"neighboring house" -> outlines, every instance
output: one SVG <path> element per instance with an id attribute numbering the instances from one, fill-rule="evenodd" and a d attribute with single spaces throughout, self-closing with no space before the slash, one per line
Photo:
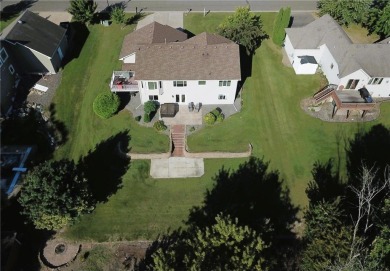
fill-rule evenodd
<path id="1" fill-rule="evenodd" d="M 301 28 L 286 28 L 285 49 L 289 60 L 297 74 L 314 74 L 319 67 L 326 77 L 329 83 L 337 85 L 337 89 L 357 90 L 361 88 L 365 87 L 373 97 L 390 97 L 390 44 L 386 41 L 374 44 L 354 44 L 335 20 L 328 15 L 326 15 Z"/>
<path id="2" fill-rule="evenodd" d="M 139 92 L 142 104 L 150 100 L 157 100 L 160 104 L 167 103 L 187 104 L 191 102 L 206 104 L 233 104 L 236 97 L 238 83 L 241 78 L 239 45 L 219 35 L 203 33 L 188 39 L 186 34 L 169 26 L 154 22 L 127 35 L 124 40 L 120 57 L 123 62 L 123 71 L 114 71 L 110 85 L 112 92 Z"/>
<path id="3" fill-rule="evenodd" d="M 1 60 L 1 97 L 2 115 L 8 111 L 11 97 L 15 95 L 15 89 L 19 82 L 20 76 L 27 74 L 38 74 L 40 75 L 56 73 L 60 67 L 68 46 L 66 34 L 67 30 L 30 11 L 26 10 L 12 23 L 8 27 L 4 29 L 0 36 L 1 48 L 0 46 Z"/>

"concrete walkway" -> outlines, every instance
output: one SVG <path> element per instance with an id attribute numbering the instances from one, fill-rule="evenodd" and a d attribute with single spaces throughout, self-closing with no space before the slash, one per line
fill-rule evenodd
<path id="1" fill-rule="evenodd" d="M 177 28 L 183 29 L 183 12 L 178 11 L 174 12 L 173 11 L 171 12 L 156 12 L 152 14 L 147 16 L 143 19 L 139 21 L 137 25 L 137 29 L 139 29 L 155 21 L 163 25 L 168 25 L 174 28 L 179 29 Z"/>
<path id="2" fill-rule="evenodd" d="M 150 175 L 154 178 L 180 178 L 197 177 L 201 177 L 204 173 L 204 162 L 202 158 L 192 158 L 176 157 L 172 157 L 168 159 L 152 159 L 151 162 Z"/>

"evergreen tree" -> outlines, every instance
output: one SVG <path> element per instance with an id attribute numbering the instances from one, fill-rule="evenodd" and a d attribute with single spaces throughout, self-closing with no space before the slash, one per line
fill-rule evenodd
<path id="1" fill-rule="evenodd" d="M 70 6 L 67 10 L 73 17 L 74 20 L 83 23 L 91 23 L 94 17 L 95 12 L 97 8 L 97 3 L 92 0 L 71 0 L 70 2 Z"/>

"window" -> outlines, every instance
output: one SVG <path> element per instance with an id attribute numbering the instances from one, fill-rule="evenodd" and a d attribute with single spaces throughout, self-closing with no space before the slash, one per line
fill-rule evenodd
<path id="1" fill-rule="evenodd" d="M 143 83 L 143 81 L 141 81 L 141 88 L 144 88 Z"/>
<path id="2" fill-rule="evenodd" d="M 350 79 L 347 84 L 346 88 L 344 89 L 355 89 L 358 84 L 359 80 L 357 79 Z"/>
<path id="3" fill-rule="evenodd" d="M 14 74 L 15 70 L 13 66 L 14 65 L 10 65 L 9 68 L 10 73 L 13 74 Z"/>
<path id="4" fill-rule="evenodd" d="M 218 99 L 221 100 L 225 100 L 226 98 L 226 96 L 224 95 L 218 95 Z"/>
<path id="5" fill-rule="evenodd" d="M 173 81 L 173 86 L 176 87 L 186 87 L 187 85 L 187 81 Z"/>
<path id="6" fill-rule="evenodd" d="M 206 85 L 206 81 L 198 81 L 198 85 Z"/>
<path id="7" fill-rule="evenodd" d="M 157 89 L 157 82 L 148 82 L 148 89 L 151 90 Z"/>
<path id="8" fill-rule="evenodd" d="M 8 55 L 4 48 L 2 50 L 1 48 L 0 54 L 0 58 L 3 64 L 7 59 L 8 57 Z"/>
<path id="9" fill-rule="evenodd" d="M 154 101 L 158 101 L 158 95 L 149 95 L 149 100 Z"/>
<path id="10" fill-rule="evenodd" d="M 186 95 L 182 94 L 182 103 L 186 102 L 185 101 L 185 96 Z"/>
<path id="11" fill-rule="evenodd" d="M 220 87 L 225 86 L 230 86 L 231 85 L 231 81 L 219 81 L 219 85 Z"/>
<path id="12" fill-rule="evenodd" d="M 376 77 L 377 78 L 373 78 L 369 80 L 368 84 L 377 85 L 382 83 L 383 79 L 384 78 L 380 78 Z"/>

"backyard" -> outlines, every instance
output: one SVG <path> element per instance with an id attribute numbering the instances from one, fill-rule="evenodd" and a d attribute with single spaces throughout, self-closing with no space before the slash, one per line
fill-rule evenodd
<path id="1" fill-rule="evenodd" d="M 243 110 L 216 126 L 203 129 L 196 132 L 187 139 L 191 151 L 244 151 L 250 142 L 254 148 L 254 155 L 269 161 L 272 169 L 277 169 L 290 190 L 293 203 L 304 207 L 307 203 L 305 188 L 311 177 L 311 169 L 316 160 L 325 161 L 332 157 L 337 158 L 338 149 L 344 164 L 344 140 L 351 136 L 359 129 L 367 129 L 378 122 L 390 126 L 389 117 L 390 103 L 381 105 L 382 117 L 374 123 L 356 123 L 346 124 L 326 123 L 308 116 L 298 107 L 301 99 L 311 95 L 324 84 L 320 75 L 310 76 L 296 76 L 292 69 L 283 66 L 281 49 L 276 47 L 270 39 L 264 42 L 253 58 L 252 75 L 245 83 L 243 94 Z M 212 179 L 222 167 L 234 169 L 245 159 L 217 159 L 205 161 L 205 175 L 199 178 L 155 180 L 149 177 L 149 161 L 131 161 L 129 169 L 122 179 L 122 187 L 105 202 L 98 205 L 92 214 L 84 216 L 64 232 L 67 237 L 79 239 L 91 239 L 99 241 L 129 239 L 152 239 L 168 230 L 183 227 L 191 208 L 200 205 L 207 189 L 212 187 Z M 137 152 L 162 152 L 168 150 L 168 137 L 157 133 L 153 129 L 141 127 L 126 110 L 107 120 L 101 120 L 92 112 L 92 103 L 97 94 L 103 91 L 108 91 L 108 81 L 113 70 L 120 68 L 120 63 L 117 59 L 124 35 L 132 30 L 133 26 L 128 26 L 123 30 L 114 25 L 107 28 L 100 25 L 89 26 L 89 34 L 78 58 L 74 59 L 65 67 L 61 85 L 56 94 L 55 100 L 58 120 L 63 121 L 69 131 L 68 142 L 56 152 L 56 159 L 67 158 L 76 160 L 85 155 L 99 143 L 122 131 L 126 131 L 131 138 L 130 147 Z M 227 14 L 220 13 L 204 16 L 200 14 L 190 14 L 184 18 L 185 28 L 195 34 L 205 31 L 214 32 L 217 26 Z M 270 36 L 275 13 L 262 13 L 262 17 L 265 30 Z M 107 160 L 105 166 L 109 169 L 111 161 Z"/>

